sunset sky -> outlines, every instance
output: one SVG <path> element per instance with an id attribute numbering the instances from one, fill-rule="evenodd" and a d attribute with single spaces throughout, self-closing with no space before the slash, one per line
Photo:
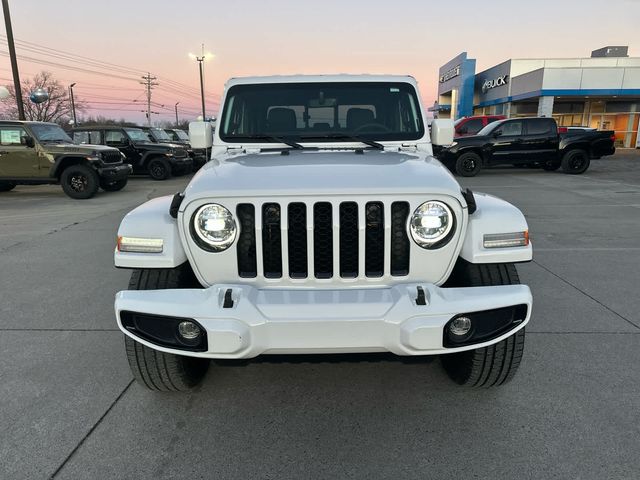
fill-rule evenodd
<path id="1" fill-rule="evenodd" d="M 159 86 L 152 97 L 160 106 L 154 120 L 174 118 L 173 107 L 178 100 L 181 117 L 194 118 L 200 108 L 197 63 L 188 57 L 189 52 L 199 53 L 201 43 L 216 56 L 206 64 L 207 113 L 217 114 L 219 97 L 225 81 L 232 76 L 303 73 L 382 73 L 411 74 L 417 78 L 425 104 L 430 105 L 435 98 L 438 67 L 462 51 L 477 59 L 477 72 L 509 58 L 589 56 L 591 50 L 607 45 L 630 45 L 630 56 L 640 56 L 640 0 L 518 1 L 431 1 L 423 0 L 367 1 L 325 0 L 321 2 L 283 0 L 181 1 L 153 0 L 60 0 L 10 0 L 15 39 L 29 43 L 17 46 L 21 76 L 26 78 L 43 69 L 53 72 L 65 85 L 76 81 L 75 94 L 92 107 L 87 113 L 144 122 L 138 103 L 144 101 L 144 90 L 138 78 L 146 70 L 158 77 Z M 126 70 L 74 62 L 48 48 L 120 66 Z M 0 83 L 11 83 L 10 60 L 3 54 L 0 58 Z M 0 50 L 7 52 L 3 28 Z M 59 65 L 41 65 L 26 57 Z M 96 70 L 97 74 L 76 69 Z"/>

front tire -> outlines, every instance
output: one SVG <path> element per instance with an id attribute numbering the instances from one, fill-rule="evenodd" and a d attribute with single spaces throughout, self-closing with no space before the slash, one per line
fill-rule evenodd
<path id="1" fill-rule="evenodd" d="M 96 171 L 92 168 L 83 164 L 76 164 L 68 167 L 63 171 L 60 180 L 63 191 L 71 198 L 76 199 L 88 199 L 92 197 L 97 193 L 99 186 L 99 177 Z"/>
<path id="2" fill-rule="evenodd" d="M 504 340 L 490 346 L 462 352 L 442 355 L 441 361 L 446 372 L 452 380 L 461 385 L 471 387 L 489 387 L 503 385 L 512 379 L 520 365 L 524 350 L 525 336 L 525 329 L 523 328 Z M 506 285 L 520 284 L 515 264 L 472 264 L 464 262 L 457 265 L 454 271 L 454 286 L 465 287 Z"/>
<path id="3" fill-rule="evenodd" d="M 575 150 L 571 150 L 565 153 L 562 159 L 561 164 L 563 172 L 567 174 L 582 174 L 590 167 L 590 159 L 587 151 L 577 149 Z"/>
<path id="4" fill-rule="evenodd" d="M 167 179 L 171 176 L 171 168 L 169 162 L 163 158 L 157 157 L 150 160 L 147 167 L 149 174 L 152 179 L 160 181 Z"/>
<path id="5" fill-rule="evenodd" d="M 204 377 L 209 367 L 209 360 L 205 359 L 161 352 L 146 346 L 125 335 L 125 350 L 132 374 L 139 383 L 151 390 L 158 391 L 187 391 L 198 385 Z M 149 290 L 187 288 L 196 287 L 197 282 L 189 265 L 185 265 L 171 269 L 158 269 L 134 270 L 129 285 L 129 290 Z"/>
<path id="6" fill-rule="evenodd" d="M 467 177 L 472 177 L 477 175 L 480 171 L 482 167 L 482 158 L 477 154 L 473 152 L 464 153 L 457 158 L 455 165 L 455 169 L 456 173 L 460 176 Z"/>
<path id="7" fill-rule="evenodd" d="M 112 182 L 107 182 L 101 180 L 100 185 L 103 190 L 109 192 L 113 192 L 122 190 L 128 183 L 128 177 L 123 179 Z"/>

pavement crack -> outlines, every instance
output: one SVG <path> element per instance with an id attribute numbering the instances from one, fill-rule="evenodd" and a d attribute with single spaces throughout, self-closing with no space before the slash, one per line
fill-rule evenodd
<path id="1" fill-rule="evenodd" d="M 564 278 L 554 272 L 537 261 L 533 259 L 533 263 L 534 263 L 563 282 L 572 287 L 598 304 L 607 310 L 626 322 L 636 328 L 640 330 L 640 326 L 617 312 L 594 297 L 588 293 Z"/>
<path id="2" fill-rule="evenodd" d="M 55 478 L 74 455 L 93 432 L 97 428 L 118 402 L 125 394 L 134 382 L 134 379 L 131 379 L 127 385 L 111 404 L 103 414 L 93 426 L 89 430 L 76 446 L 63 461 L 49 478 L 51 480 Z"/>

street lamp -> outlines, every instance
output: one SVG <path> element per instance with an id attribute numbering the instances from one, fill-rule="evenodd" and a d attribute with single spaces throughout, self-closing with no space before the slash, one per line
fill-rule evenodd
<path id="1" fill-rule="evenodd" d="M 70 84 L 69 88 L 70 92 L 70 97 L 72 112 L 72 114 L 74 126 L 77 126 L 77 121 L 75 105 L 74 99 L 73 88 L 76 84 L 75 82 L 71 84 Z"/>
<path id="2" fill-rule="evenodd" d="M 179 124 L 178 115 L 178 106 L 180 102 L 176 102 L 175 105 L 175 112 L 176 128 L 177 128 Z"/>
<path id="3" fill-rule="evenodd" d="M 189 53 L 189 57 L 198 61 L 199 66 L 200 80 L 201 94 L 202 110 L 202 114 L 203 120 L 206 119 L 205 106 L 204 88 L 203 69 L 203 64 L 206 59 L 213 58 L 214 55 L 210 53 L 204 53 L 204 43 L 202 46 L 202 52 L 201 57 L 191 53 Z"/>

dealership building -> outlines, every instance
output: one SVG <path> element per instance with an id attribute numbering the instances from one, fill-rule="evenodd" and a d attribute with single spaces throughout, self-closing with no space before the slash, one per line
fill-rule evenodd
<path id="1" fill-rule="evenodd" d="M 466 51 L 439 68 L 438 99 L 431 110 L 440 118 L 458 118 L 474 115 L 537 116 L 554 117 L 560 126 L 587 126 L 603 130 L 615 130 L 617 147 L 640 147 L 638 131 L 640 116 L 640 59 L 627 56 L 627 47 L 606 47 L 592 52 L 588 58 L 511 59 L 475 74 L 476 60 L 467 58 Z"/>

